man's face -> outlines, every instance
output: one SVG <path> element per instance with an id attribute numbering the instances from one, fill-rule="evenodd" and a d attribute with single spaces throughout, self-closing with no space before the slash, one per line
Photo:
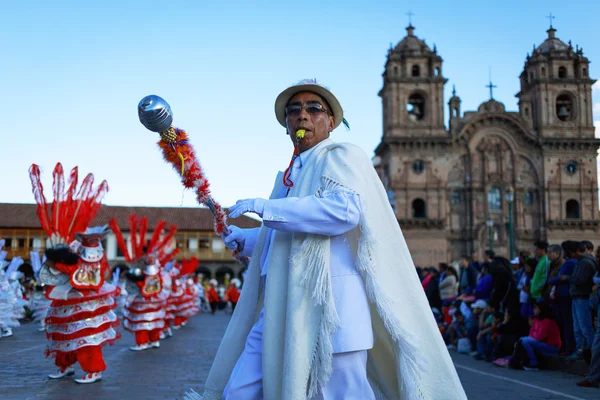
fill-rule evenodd
<path id="1" fill-rule="evenodd" d="M 552 261 L 556 261 L 560 256 L 560 254 L 553 251 L 549 251 L 551 252 L 548 252 L 548 258 Z"/>
<path id="2" fill-rule="evenodd" d="M 543 249 L 536 248 L 535 251 L 536 257 L 539 258 L 540 258 L 546 255 L 546 251 Z"/>
<path id="3" fill-rule="evenodd" d="M 330 133 L 334 128 L 335 120 L 332 115 L 333 113 L 322 98 L 316 94 L 311 92 L 301 92 L 292 97 L 287 106 L 303 106 L 299 112 L 289 113 L 286 112 L 286 123 L 288 133 L 294 145 L 298 144 L 299 152 L 305 151 L 315 146 L 322 141 L 328 138 Z M 305 107 L 310 105 L 320 105 L 322 109 L 328 112 L 319 112 L 309 113 Z M 296 133 L 300 128 L 306 131 L 304 138 L 297 142 Z"/>
<path id="4" fill-rule="evenodd" d="M 462 258 L 461 261 L 461 267 L 465 268 L 468 267 L 469 263 L 467 259 Z"/>

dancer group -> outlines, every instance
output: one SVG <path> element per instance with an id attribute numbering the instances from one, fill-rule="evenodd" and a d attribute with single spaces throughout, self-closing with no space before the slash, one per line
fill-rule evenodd
<path id="1" fill-rule="evenodd" d="M 52 202 L 47 200 L 42 183 L 40 167 L 34 164 L 29 170 L 39 221 L 48 238 L 43 255 L 33 250 L 29 255 L 34 275 L 35 288 L 29 296 L 24 296 L 20 280 L 24 274 L 18 268 L 25 262 L 19 257 L 13 257 L 8 264 L 5 260 L 8 252 L 1 249 L 6 241 L 0 239 L 0 338 L 12 336 L 13 330 L 25 316 L 26 308 L 31 310 L 31 318 L 40 323 L 39 330 L 46 333 L 48 344 L 45 355 L 53 358 L 58 370 L 47 376 L 52 380 L 74 375 L 76 363 L 83 371 L 83 376 L 75 379 L 75 383 L 86 384 L 100 381 L 106 366 L 103 355 L 104 347 L 120 339 L 118 314 L 122 315 L 124 329 L 134 334 L 136 344 L 130 350 L 137 351 L 160 347 L 160 340 L 173 336 L 172 330 L 185 326 L 189 318 L 199 313 L 202 294 L 195 283 L 195 273 L 200 261 L 194 258 L 177 261 L 173 260 L 178 253 L 172 242 L 177 229 L 173 224 L 165 231 L 166 221 L 159 221 L 152 231 L 151 238 L 147 238 L 147 219 L 132 214 L 129 218 L 129 245 L 115 218 L 108 225 L 95 227 L 90 226 L 101 207 L 101 202 L 108 189 L 106 180 L 94 187 L 94 175 L 88 174 L 80 184 L 77 166 L 65 177 L 62 165 L 58 162 L 53 171 Z M 128 265 L 125 283 L 120 282 L 117 270 L 109 283 L 110 269 L 102 243 L 112 230 Z M 123 308 L 117 311 L 119 297 Z"/>

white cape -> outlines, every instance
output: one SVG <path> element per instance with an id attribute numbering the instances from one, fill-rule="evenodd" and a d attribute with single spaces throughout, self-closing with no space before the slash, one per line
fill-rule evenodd
<path id="1" fill-rule="evenodd" d="M 362 213 L 359 227 L 350 233 L 357 253 L 357 267 L 363 278 L 370 302 L 375 345 L 368 353 L 367 374 L 377 399 L 426 400 L 464 400 L 466 396 L 436 324 L 403 236 L 382 184 L 369 159 L 361 149 L 353 145 L 332 143 L 318 149 L 309 156 L 289 193 L 289 197 L 322 196 L 325 191 L 350 191 L 359 194 Z M 246 339 L 264 304 L 263 357 L 263 394 L 265 400 L 304 400 L 318 393 L 331 374 L 332 350 L 330 338 L 338 323 L 332 295 L 329 263 L 330 239 L 325 236 L 274 231 L 268 261 L 269 268 L 265 291 L 260 278 L 260 260 L 265 245 L 266 229 L 263 225 L 249 267 L 241 297 L 221 343 L 201 396 L 194 392 L 186 395 L 186 399 L 220 400 L 231 373 L 244 348 Z M 278 193 L 281 187 L 280 175 L 273 192 Z"/>

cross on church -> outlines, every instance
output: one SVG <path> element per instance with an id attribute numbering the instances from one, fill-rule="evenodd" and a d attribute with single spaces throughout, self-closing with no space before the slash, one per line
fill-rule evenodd
<path id="1" fill-rule="evenodd" d="M 416 15 L 413 13 L 412 12 L 410 9 L 409 12 L 405 15 L 408 15 L 409 19 L 409 25 L 412 25 L 412 16 Z"/>
<path id="2" fill-rule="evenodd" d="M 549 13 L 549 15 L 545 18 L 548 18 L 550 23 L 550 28 L 553 28 L 552 24 L 552 20 L 556 17 L 551 14 L 553 13 Z"/>
<path id="3" fill-rule="evenodd" d="M 491 78 L 491 69 L 490 67 L 489 80 L 489 84 L 485 86 L 485 87 L 489 88 L 490 92 L 490 99 L 493 100 L 493 89 L 498 87 L 492 83 Z"/>

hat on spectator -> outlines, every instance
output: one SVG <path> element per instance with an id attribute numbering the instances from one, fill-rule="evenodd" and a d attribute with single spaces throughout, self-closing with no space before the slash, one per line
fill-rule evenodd
<path id="1" fill-rule="evenodd" d="M 473 309 L 477 308 L 481 309 L 485 309 L 487 307 L 487 303 L 485 300 L 481 299 L 480 299 L 473 303 L 471 307 Z"/>

